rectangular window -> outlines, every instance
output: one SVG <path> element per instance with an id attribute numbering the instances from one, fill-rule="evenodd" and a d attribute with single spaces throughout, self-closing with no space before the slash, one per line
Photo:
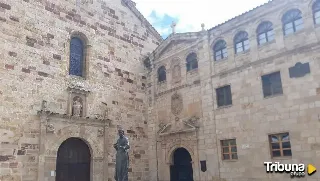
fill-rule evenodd
<path id="1" fill-rule="evenodd" d="M 269 141 L 270 145 L 271 153 L 272 158 L 277 157 L 287 157 L 292 156 L 291 148 L 290 139 L 289 133 L 280 133 L 282 134 L 277 134 L 269 135 Z"/>
<path id="2" fill-rule="evenodd" d="M 238 159 L 237 152 L 236 139 L 232 139 L 228 140 L 221 140 L 222 157 L 223 160 L 236 160 Z"/>
<path id="3" fill-rule="evenodd" d="M 281 79 L 280 72 L 276 72 L 274 73 L 262 76 L 261 78 L 262 80 L 262 85 L 264 97 L 267 97 L 275 95 L 279 95 L 283 94 L 282 83 Z"/>
<path id="4" fill-rule="evenodd" d="M 217 103 L 218 107 L 232 105 L 232 98 L 231 91 L 231 87 L 232 86 L 229 85 L 216 89 L 217 101 Z"/>

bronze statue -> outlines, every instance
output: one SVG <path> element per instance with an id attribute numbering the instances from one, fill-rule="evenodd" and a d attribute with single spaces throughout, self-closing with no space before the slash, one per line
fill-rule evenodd
<path id="1" fill-rule="evenodd" d="M 114 177 L 116 181 L 128 181 L 128 176 L 129 160 L 129 156 L 128 151 L 130 147 L 128 138 L 124 136 L 124 130 L 120 129 L 118 130 L 119 138 L 116 144 L 114 144 L 114 148 L 117 150 L 116 157 L 115 175 Z"/>

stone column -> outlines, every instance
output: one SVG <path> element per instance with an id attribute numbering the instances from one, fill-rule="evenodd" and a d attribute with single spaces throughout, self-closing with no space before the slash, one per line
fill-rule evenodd
<path id="1" fill-rule="evenodd" d="M 103 160 L 104 158 L 103 164 L 104 162 L 103 166 L 104 164 L 103 173 L 103 179 L 104 181 L 108 181 L 108 176 L 109 178 L 108 172 L 109 174 L 108 158 L 110 148 L 109 147 L 111 146 L 109 142 L 108 134 L 106 134 L 108 130 L 109 126 L 109 120 L 107 120 L 106 125 L 104 127 L 104 156 Z M 112 176 L 111 178 L 113 178 Z"/>
<path id="2" fill-rule="evenodd" d="M 45 179 L 45 153 L 46 147 L 45 149 L 46 131 L 46 127 L 48 118 L 47 113 L 43 111 L 39 111 L 38 114 L 40 117 L 40 127 L 39 144 L 39 148 L 38 173 L 38 181 L 44 181 Z"/>

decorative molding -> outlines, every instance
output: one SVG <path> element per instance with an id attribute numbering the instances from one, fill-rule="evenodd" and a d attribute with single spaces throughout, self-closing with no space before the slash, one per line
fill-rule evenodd
<path id="1" fill-rule="evenodd" d="M 262 64 L 269 61 L 276 61 L 276 59 L 286 56 L 297 54 L 298 51 L 300 54 L 305 53 L 312 51 L 316 51 L 316 50 L 320 49 L 319 43 L 313 43 L 308 45 L 296 48 L 291 50 L 285 51 L 282 52 L 256 61 L 245 64 L 238 67 L 233 68 L 213 75 L 210 77 L 213 78 L 224 76 L 225 77 L 237 71 L 243 70 L 247 68 Z"/>
<path id="2" fill-rule="evenodd" d="M 49 119 L 48 120 L 49 123 L 53 118 L 54 120 L 54 122 L 66 122 L 70 124 L 77 124 L 88 125 L 103 126 L 107 126 L 110 124 L 111 120 L 107 119 L 102 119 L 87 117 L 76 117 L 65 114 L 62 114 L 49 111 L 39 111 L 38 110 L 37 115 L 41 116 L 45 119 Z"/>
<path id="3" fill-rule="evenodd" d="M 159 126 L 160 129 L 159 129 L 158 133 L 160 137 L 170 135 L 182 133 L 192 132 L 196 131 L 199 127 L 199 119 L 201 118 L 196 117 L 192 117 L 184 121 L 182 121 L 182 126 L 184 126 L 184 129 L 183 127 L 181 128 L 174 127 L 173 123 L 163 124 L 165 123 L 160 123 Z M 175 120 L 178 121 L 180 120 Z"/>
<path id="4" fill-rule="evenodd" d="M 103 137 L 104 135 L 104 129 L 103 128 L 99 128 L 97 132 L 97 136 L 99 137 Z"/>
<path id="5" fill-rule="evenodd" d="M 175 93 L 171 96 L 171 110 L 172 114 L 176 116 L 180 114 L 182 112 L 183 108 L 183 100 L 181 94 Z"/>
<path id="6" fill-rule="evenodd" d="M 71 92 L 85 94 L 89 93 L 91 91 L 90 87 L 91 87 L 82 77 L 74 76 L 70 75 L 68 80 L 67 83 L 68 90 Z"/>

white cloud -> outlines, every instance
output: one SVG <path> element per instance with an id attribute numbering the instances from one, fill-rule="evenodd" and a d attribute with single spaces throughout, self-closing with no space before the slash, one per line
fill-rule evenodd
<path id="1" fill-rule="evenodd" d="M 207 29 L 221 23 L 256 7 L 268 1 L 269 0 L 134 0 L 136 3 L 138 8 L 141 12 L 151 23 L 156 22 L 149 17 L 152 11 L 156 12 L 157 17 L 162 17 L 166 14 L 172 17 L 180 19 L 176 28 L 177 32 L 200 31 L 201 29 L 201 23 L 204 23 Z M 165 28 L 158 31 L 168 31 Z M 169 26 L 168 30 L 171 31 Z"/>

